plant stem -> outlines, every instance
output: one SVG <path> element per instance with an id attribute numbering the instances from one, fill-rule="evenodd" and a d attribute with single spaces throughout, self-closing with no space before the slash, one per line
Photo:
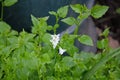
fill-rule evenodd
<path id="1" fill-rule="evenodd" d="M 78 30 L 79 26 L 76 26 L 74 33 L 75 36 L 78 32 Z"/>
<path id="2" fill-rule="evenodd" d="M 2 0 L 1 4 L 2 2 L 1 11 L 1 19 L 0 20 L 3 21 L 3 15 L 4 9 L 3 0 Z"/>
<path id="3" fill-rule="evenodd" d="M 58 24 L 59 18 L 60 17 L 56 16 L 56 23 L 54 24 Z M 56 34 L 56 29 L 57 29 L 55 25 L 54 27 L 54 34 Z"/>
<path id="4" fill-rule="evenodd" d="M 77 35 L 79 27 L 81 23 L 81 21 L 77 21 L 79 22 L 75 23 L 76 25 L 75 32 L 74 30 L 74 35 Z"/>

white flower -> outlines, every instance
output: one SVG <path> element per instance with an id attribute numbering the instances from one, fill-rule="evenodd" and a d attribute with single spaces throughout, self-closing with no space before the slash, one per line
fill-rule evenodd
<path id="1" fill-rule="evenodd" d="M 61 48 L 60 46 L 59 49 L 59 54 L 61 54 L 62 55 L 65 51 L 66 53 L 66 50 Z"/>
<path id="2" fill-rule="evenodd" d="M 49 41 L 52 43 L 54 50 L 59 42 L 60 38 L 60 34 L 57 35 L 55 34 L 50 36 L 53 38 Z"/>

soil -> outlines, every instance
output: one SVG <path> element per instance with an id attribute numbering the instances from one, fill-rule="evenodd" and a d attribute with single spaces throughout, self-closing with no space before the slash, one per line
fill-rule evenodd
<path id="1" fill-rule="evenodd" d="M 114 48 L 115 48 L 120 46 L 120 14 L 115 11 L 119 8 L 120 8 L 120 0 L 96 0 L 95 4 L 98 4 L 105 5 L 109 6 L 109 10 L 107 12 L 102 18 L 95 20 L 94 20 L 96 25 L 98 28 L 98 32 L 100 32 L 109 27 L 110 28 L 110 32 L 109 36 L 110 46 Z"/>

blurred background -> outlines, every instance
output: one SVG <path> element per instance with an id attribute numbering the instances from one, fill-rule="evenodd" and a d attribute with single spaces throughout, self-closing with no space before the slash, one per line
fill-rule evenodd
<path id="1" fill-rule="evenodd" d="M 101 31 L 102 31 L 106 28 L 110 28 L 109 43 L 110 46 L 114 48 L 116 48 L 120 46 L 120 0 L 95 0 L 95 4 L 98 4 L 105 5 L 109 6 L 109 9 L 105 15 L 101 18 L 96 20 L 95 18 L 94 21 L 97 28 L 97 31 L 100 35 Z"/>

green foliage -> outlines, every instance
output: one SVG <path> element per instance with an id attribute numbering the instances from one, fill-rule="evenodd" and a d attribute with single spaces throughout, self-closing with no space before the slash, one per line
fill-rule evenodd
<path id="1" fill-rule="evenodd" d="M 90 37 L 86 35 L 83 35 L 79 37 L 78 40 L 82 43 L 86 45 L 93 46 L 93 43 L 91 38 Z"/>
<path id="2" fill-rule="evenodd" d="M 7 7 L 14 5 L 18 0 L 4 0 L 3 4 L 4 2 L 4 6 L 8 6 Z"/>
<path id="3" fill-rule="evenodd" d="M 6 23 L 2 21 L 1 23 L 0 21 L 0 33 L 4 33 L 9 32 L 11 27 Z"/>
<path id="4" fill-rule="evenodd" d="M 105 29 L 101 35 L 102 36 L 106 37 L 104 38 L 108 37 L 110 30 L 109 32 L 109 28 Z"/>
<path id="5" fill-rule="evenodd" d="M 62 7 L 57 10 L 57 14 L 59 15 L 59 17 L 64 18 L 65 18 L 68 12 L 68 6 L 63 6 L 65 7 Z"/>
<path id="6" fill-rule="evenodd" d="M 91 15 L 95 18 L 99 18 L 103 16 L 106 12 L 108 10 L 108 6 L 104 6 L 96 5 L 91 9 Z"/>
<path id="7" fill-rule="evenodd" d="M 83 19 L 88 18 L 86 17 L 90 16 L 90 10 L 84 5 L 77 4 L 69 6 L 73 9 L 72 10 L 79 14 L 78 19 L 82 20 Z"/>
<path id="8" fill-rule="evenodd" d="M 120 14 L 120 8 L 117 8 L 116 11 L 116 13 Z"/>
<path id="9" fill-rule="evenodd" d="M 109 28 L 106 29 L 102 32 L 104 33 L 99 34 L 103 37 L 105 37 L 97 42 L 97 47 L 100 49 L 104 49 L 102 50 L 106 49 L 104 50 L 109 50 L 109 44 L 108 46 L 109 42 L 108 38 L 109 32 Z"/>
<path id="10" fill-rule="evenodd" d="M 50 14 L 55 16 L 56 17 L 56 21 L 55 25 L 52 26 L 47 24 L 47 20 L 49 19 L 48 15 L 47 17 L 36 18 L 35 16 L 31 15 L 31 19 L 33 24 L 32 31 L 31 33 L 27 33 L 27 32 L 23 30 L 23 31 L 19 33 L 16 31 L 12 30 L 8 24 L 3 21 L 0 21 L 0 80 L 89 80 L 116 80 L 120 79 L 119 75 L 120 73 L 120 50 L 119 48 L 115 50 L 108 50 L 106 45 L 108 45 L 107 41 L 106 40 L 110 29 L 106 29 L 101 35 L 105 37 L 105 39 L 100 42 L 97 43 L 99 43 L 99 47 L 97 48 L 103 48 L 108 51 L 101 54 L 96 54 L 83 52 L 79 52 L 78 47 L 77 49 L 74 45 L 75 39 L 78 39 L 82 44 L 93 46 L 93 44 L 92 40 L 89 36 L 85 35 L 69 34 L 65 33 L 61 36 L 55 34 L 56 30 L 59 26 L 58 21 L 61 21 L 69 25 L 73 25 L 74 24 L 77 26 L 79 26 L 82 20 L 86 18 L 90 15 L 90 11 L 87 7 L 77 4 L 76 5 L 72 5 L 70 6 L 73 10 L 79 14 L 77 18 L 71 17 L 66 17 L 68 10 L 69 6 L 65 6 L 60 8 L 57 12 L 51 11 L 49 12 Z M 54 35 L 48 33 L 48 29 L 50 31 L 54 31 Z M 69 55 L 68 56 L 64 56 L 60 53 L 66 54 L 64 52 Z M 52 46 L 56 44 L 55 48 Z M 63 49 L 61 52 L 59 48 Z M 99 14 L 98 11 L 97 14 Z"/>
<path id="11" fill-rule="evenodd" d="M 56 11 L 58 12 L 51 11 L 48 13 L 55 16 L 56 17 L 65 18 L 67 16 L 68 10 L 68 6 L 64 6 L 60 8 Z"/>
<path id="12" fill-rule="evenodd" d="M 68 17 L 61 20 L 61 21 L 71 26 L 75 24 L 76 23 L 76 19 L 72 17 Z"/>
<path id="13" fill-rule="evenodd" d="M 103 49 L 108 48 L 108 39 L 101 39 L 103 40 L 99 40 L 97 43 L 97 47 L 100 49 Z"/>

